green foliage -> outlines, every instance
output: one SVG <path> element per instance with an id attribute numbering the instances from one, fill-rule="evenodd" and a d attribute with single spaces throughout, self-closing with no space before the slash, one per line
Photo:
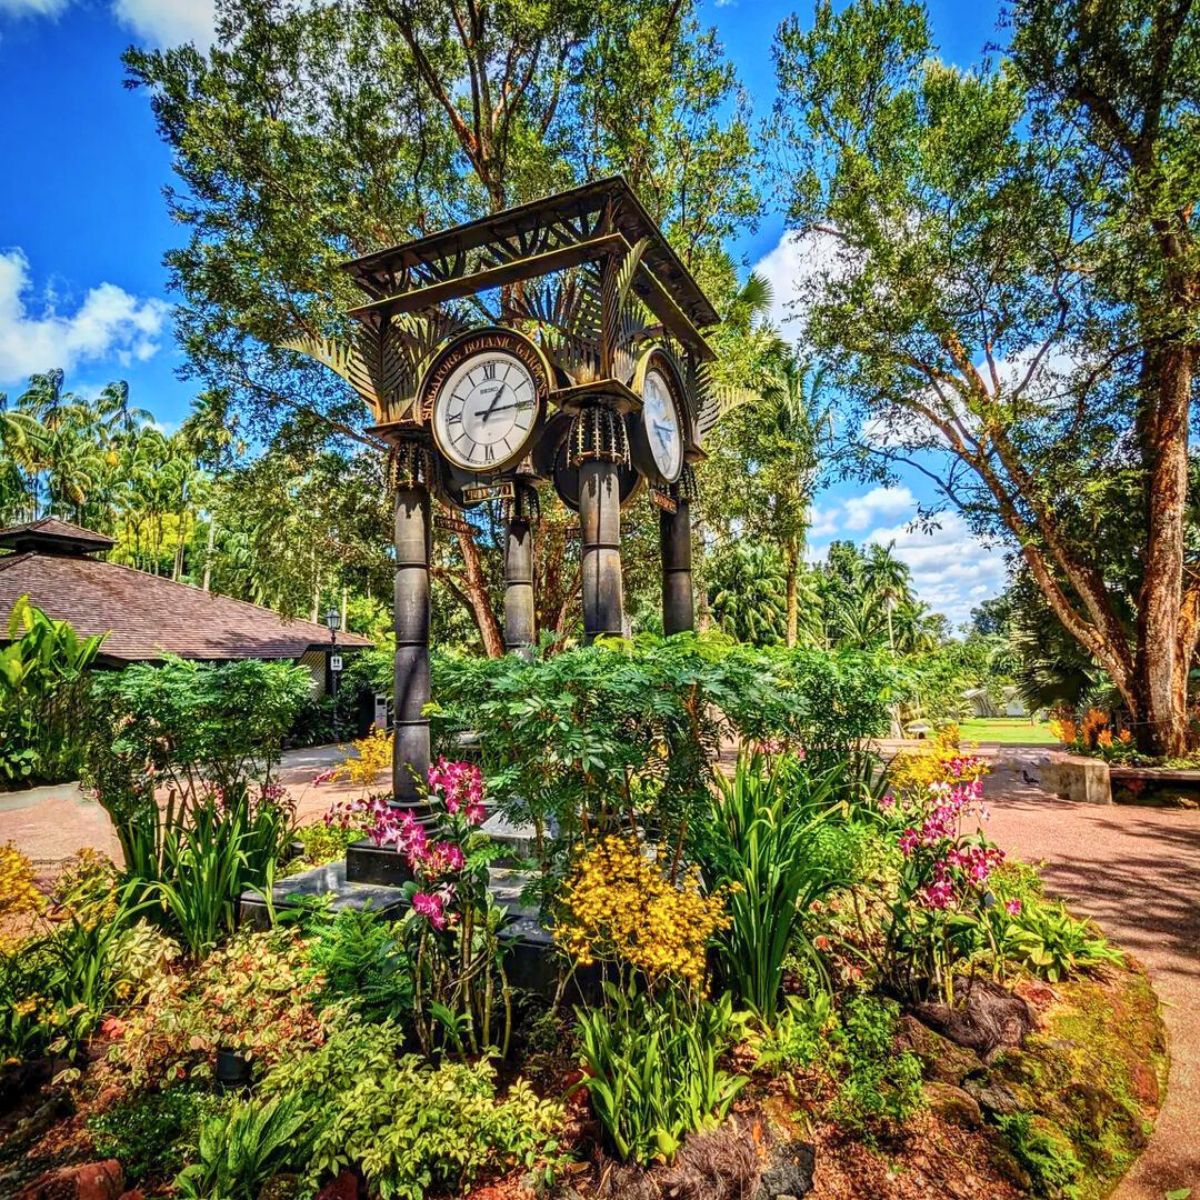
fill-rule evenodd
<path id="1" fill-rule="evenodd" d="M 310 687 L 307 670 L 289 664 L 248 660 L 213 666 L 169 658 L 163 666 L 136 664 L 96 682 L 86 733 L 86 779 L 112 821 L 123 851 L 127 877 L 158 902 L 162 921 L 182 935 L 194 955 L 202 955 L 234 927 L 239 894 L 250 888 L 267 888 L 290 838 L 291 812 L 272 774 L 279 758 L 281 740 Z M 168 791 L 165 804 L 155 794 L 160 788 Z"/>
<path id="2" fill-rule="evenodd" d="M 789 995 L 785 997 L 783 1006 L 777 1010 L 772 1024 L 768 1025 L 757 1019 L 747 1026 L 748 1039 L 756 1054 L 756 1067 L 772 1073 L 808 1068 L 824 1063 L 829 1054 L 831 1040 L 839 1020 L 831 992 L 820 990 L 808 997 Z"/>
<path id="3" fill-rule="evenodd" d="M 921 1064 L 917 1057 L 909 1052 L 895 1053 L 894 1044 L 899 1007 L 896 1003 L 863 993 L 853 996 L 842 1007 L 839 1031 L 830 1040 L 844 1062 L 845 1072 L 833 1110 L 834 1117 L 852 1129 L 870 1131 L 894 1127 L 902 1123 L 922 1107 Z"/>
<path id="4" fill-rule="evenodd" d="M 538 852 L 544 864 L 553 857 L 555 831 L 566 845 L 579 837 L 583 813 L 593 825 L 626 822 L 631 814 L 672 840 L 686 828 L 698 829 L 710 804 L 711 767 L 721 737 L 732 734 L 759 741 L 780 740 L 805 747 L 811 759 L 847 757 L 887 728 L 887 703 L 898 678 L 892 665 L 877 656 L 779 647 L 761 651 L 715 635 L 684 635 L 663 639 L 645 635 L 631 641 L 606 640 L 529 663 L 516 656 L 489 661 L 444 654 L 434 657 L 434 727 L 439 743 L 451 753 L 454 734 L 465 729 L 477 730 L 490 792 L 508 815 L 532 821 L 539 834 Z"/>
<path id="5" fill-rule="evenodd" d="M 577 1010 L 578 1034 L 586 1072 L 579 1086 L 585 1089 L 612 1149 L 623 1159 L 646 1164 L 655 1159 L 671 1160 L 686 1134 L 714 1127 L 722 1121 L 746 1080 L 719 1068 L 717 1062 L 732 1040 L 732 1001 L 727 993 L 717 1000 L 688 1002 L 677 996 L 656 998 L 631 983 L 627 986 L 604 983 L 606 1003 L 598 1008 Z"/>
<path id="6" fill-rule="evenodd" d="M 812 903 L 832 889 L 848 885 L 846 858 L 832 845 L 839 834 L 829 822 L 846 788 L 847 763 L 818 774 L 794 757 L 741 753 L 732 777 L 717 776 L 718 795 L 698 836 L 698 854 L 711 888 L 728 887 L 732 925 L 719 941 L 722 969 L 739 1000 L 769 1024 L 774 1022 L 782 989 L 785 961 L 798 942 L 811 950 L 803 935 L 803 918 Z"/>
<path id="7" fill-rule="evenodd" d="M 304 1162 L 311 1133 L 302 1100 L 299 1096 L 259 1100 L 235 1101 L 226 1112 L 208 1118 L 201 1126 L 195 1160 L 180 1173 L 175 1182 L 179 1194 L 189 1200 L 257 1200 L 264 1185 L 279 1173 Z"/>
<path id="8" fill-rule="evenodd" d="M 23 596 L 16 601 L 7 622 L 8 644 L 0 648 L 0 782 L 56 782 L 75 777 L 81 764 L 77 716 L 86 696 L 91 671 L 104 640 L 104 634 L 81 638 L 67 621 L 54 620 Z"/>
<path id="9" fill-rule="evenodd" d="M 786 570 L 782 556 L 776 548 L 768 544 L 737 539 L 720 545 L 707 564 L 708 602 L 715 618 L 724 631 L 738 640 L 755 645 L 770 645 L 782 642 L 786 634 Z"/>
<path id="10" fill-rule="evenodd" d="M 44 934 L 39 934 L 0 951 L 0 1056 L 29 1059 L 49 1051 L 73 1058 L 78 1055 L 106 1012 L 138 987 L 145 968 L 156 963 L 163 952 L 162 943 L 147 943 L 141 934 L 142 926 L 131 923 L 136 911 L 126 897 L 102 917 L 69 911 Z"/>
<path id="11" fill-rule="evenodd" d="M 1124 962 L 1124 955 L 1089 923 L 1072 917 L 1062 904 L 1038 898 L 1028 898 L 1019 902 L 1019 909 L 1013 913 L 1003 904 L 997 904 L 986 913 L 988 936 L 999 974 L 1011 965 L 1054 983 L 1074 975 L 1104 966 L 1121 966 Z"/>
<path id="12" fill-rule="evenodd" d="M 322 975 L 325 992 L 332 1002 L 342 1002 L 368 1022 L 398 1020 L 411 1009 L 413 994 L 412 968 L 395 927 L 370 909 L 345 911 L 321 918 L 309 930 L 308 949 L 309 961 Z"/>
<path id="13" fill-rule="evenodd" d="M 263 1096 L 296 1096 L 303 1106 L 314 1134 L 305 1172 L 310 1185 L 348 1165 L 360 1164 L 372 1193 L 386 1200 L 422 1200 L 429 1192 L 463 1190 L 485 1169 L 520 1165 L 528 1169 L 547 1165 L 557 1154 L 555 1135 L 563 1116 L 560 1105 L 537 1099 L 524 1081 L 518 1078 L 503 1096 L 497 1095 L 494 1069 L 485 1060 L 475 1064 L 448 1063 L 433 1068 L 415 1056 L 397 1056 L 405 1035 L 391 1022 L 368 1026 L 351 1022 L 310 1053 L 281 1063 L 261 1083 Z"/>
<path id="14" fill-rule="evenodd" d="M 1079 1195 L 1077 1185 L 1083 1177 L 1084 1168 L 1067 1140 L 1058 1135 L 1045 1120 L 1026 1112 L 998 1115 L 997 1122 L 1015 1156 L 1029 1174 L 1033 1184 L 1034 1195 L 1050 1200 L 1071 1200 Z"/>
<path id="15" fill-rule="evenodd" d="M 343 858 L 347 847 L 362 838 L 362 831 L 354 825 L 343 828 L 336 824 L 319 821 L 298 827 L 292 833 L 301 846 L 300 856 L 287 864 L 285 875 Z"/>
<path id="16" fill-rule="evenodd" d="M 224 1103 L 209 1093 L 181 1087 L 163 1091 L 139 1092 L 113 1106 L 88 1117 L 87 1126 L 97 1153 L 102 1158 L 115 1158 L 120 1161 L 128 1181 L 137 1183 L 149 1177 L 173 1177 L 196 1152 L 199 1133 L 206 1119 L 215 1115 Z"/>

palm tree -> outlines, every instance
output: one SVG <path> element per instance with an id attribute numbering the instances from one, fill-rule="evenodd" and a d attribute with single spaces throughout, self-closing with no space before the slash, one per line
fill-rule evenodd
<path id="1" fill-rule="evenodd" d="M 896 646 L 893 617 L 894 610 L 903 602 L 908 602 L 912 596 L 911 573 L 907 565 L 896 559 L 892 553 L 895 544 L 894 540 L 886 545 L 875 543 L 869 547 L 862 568 L 862 579 L 865 593 L 886 609 L 889 646 L 895 652 Z"/>
<path id="2" fill-rule="evenodd" d="M 725 631 L 740 640 L 760 645 L 778 643 L 784 634 L 786 622 L 785 594 L 786 581 L 783 563 L 776 548 L 767 544 L 736 541 L 722 546 L 714 556 L 710 573 L 709 604 L 714 616 Z"/>

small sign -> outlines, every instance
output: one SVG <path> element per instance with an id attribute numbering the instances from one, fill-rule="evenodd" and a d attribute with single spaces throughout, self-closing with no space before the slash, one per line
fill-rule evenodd
<path id="1" fill-rule="evenodd" d="M 337 654 L 333 654 L 330 658 L 330 669 L 334 672 L 340 672 L 343 668 L 343 659 L 341 655 Z"/>
<path id="2" fill-rule="evenodd" d="M 373 727 L 380 730 L 386 730 L 389 725 L 389 696 L 384 693 L 375 693 L 374 698 L 374 714 Z"/>
<path id="3" fill-rule="evenodd" d="M 669 514 L 676 514 L 678 510 L 677 502 L 668 495 L 652 487 L 649 493 L 652 503 Z"/>
<path id="4" fill-rule="evenodd" d="M 464 486 L 463 491 L 463 498 L 465 503 L 473 503 L 495 499 L 515 499 L 515 484 L 511 481 L 504 481 L 499 483 Z"/>
<path id="5" fill-rule="evenodd" d="M 436 514 L 434 520 L 435 527 L 441 530 L 457 534 L 470 534 L 472 530 L 471 524 L 460 518 L 440 514 Z"/>

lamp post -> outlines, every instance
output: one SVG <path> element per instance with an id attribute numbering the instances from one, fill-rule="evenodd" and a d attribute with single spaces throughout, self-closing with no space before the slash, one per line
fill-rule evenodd
<path id="1" fill-rule="evenodd" d="M 330 691 L 333 704 L 333 714 L 334 730 L 336 735 L 337 717 L 336 705 L 337 699 L 338 671 L 335 667 L 336 653 L 336 637 L 341 623 L 339 610 L 332 605 L 325 613 L 324 623 L 329 630 L 331 638 L 330 661 Z"/>

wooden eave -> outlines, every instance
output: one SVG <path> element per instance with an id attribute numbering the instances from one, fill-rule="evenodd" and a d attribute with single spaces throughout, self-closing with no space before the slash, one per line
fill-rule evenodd
<path id="1" fill-rule="evenodd" d="M 594 215 L 609 206 L 612 226 L 630 244 L 650 239 L 642 261 L 657 280 L 679 298 L 677 306 L 697 329 L 717 323 L 720 318 L 692 275 L 668 243 L 623 177 L 615 176 L 582 185 L 557 195 L 519 205 L 502 212 L 355 259 L 342 266 L 367 294 L 378 300 L 391 298 L 396 272 L 460 257 L 490 244 L 526 234 L 558 222 Z"/>

